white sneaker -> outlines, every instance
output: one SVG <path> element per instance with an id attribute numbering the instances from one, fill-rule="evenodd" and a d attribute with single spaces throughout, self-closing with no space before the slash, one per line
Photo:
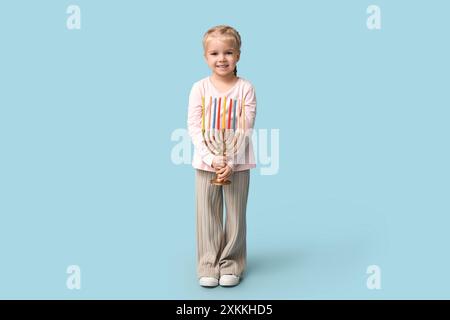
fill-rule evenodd
<path id="1" fill-rule="evenodd" d="M 214 287 L 218 286 L 218 279 L 217 279 L 213 277 L 201 277 L 199 280 L 199 282 L 200 286 L 207 287 Z"/>
<path id="2" fill-rule="evenodd" d="M 222 275 L 220 278 L 219 284 L 222 286 L 233 286 L 238 285 L 240 281 L 240 277 L 237 276 L 232 274 L 225 274 L 227 275 Z"/>

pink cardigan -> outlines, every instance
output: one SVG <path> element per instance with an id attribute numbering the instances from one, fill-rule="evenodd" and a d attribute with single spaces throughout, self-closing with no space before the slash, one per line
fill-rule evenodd
<path id="1" fill-rule="evenodd" d="M 194 145 L 194 155 L 192 165 L 194 168 L 214 172 L 215 170 L 211 166 L 214 156 L 208 149 L 203 142 L 202 129 L 202 97 L 205 97 L 205 109 L 209 107 L 212 100 L 212 108 L 209 110 L 214 110 L 214 104 L 218 111 L 219 99 L 222 103 L 220 114 L 215 117 L 221 119 L 217 123 L 222 125 L 223 106 L 223 101 L 227 98 L 227 111 L 229 111 L 229 101 L 233 101 L 237 100 L 237 106 L 241 101 L 245 101 L 245 121 L 246 133 L 249 137 L 247 147 L 245 151 L 245 156 L 238 157 L 233 160 L 230 156 L 227 161 L 233 171 L 240 171 L 250 169 L 256 167 L 252 142 L 251 135 L 254 125 L 256 113 L 256 96 L 254 87 L 249 81 L 239 76 L 235 85 L 226 92 L 219 92 L 214 86 L 209 76 L 194 83 L 191 90 L 189 98 L 188 117 L 187 125 L 189 134 Z M 228 125 L 228 121 L 234 122 L 234 113 L 226 113 L 226 125 Z M 212 122 L 211 117 L 205 117 L 205 124 Z M 215 126 L 217 121 L 214 121 Z"/>

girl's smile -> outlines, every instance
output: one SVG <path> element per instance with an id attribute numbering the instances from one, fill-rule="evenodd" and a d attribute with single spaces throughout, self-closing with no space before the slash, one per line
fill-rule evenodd
<path id="1" fill-rule="evenodd" d="M 208 65 L 215 75 L 223 78 L 227 78 L 233 75 L 234 70 L 236 65 L 239 60 L 240 54 L 237 49 L 232 46 L 232 42 L 228 41 L 225 41 L 218 39 L 213 38 L 209 41 L 206 49 L 205 58 Z"/>

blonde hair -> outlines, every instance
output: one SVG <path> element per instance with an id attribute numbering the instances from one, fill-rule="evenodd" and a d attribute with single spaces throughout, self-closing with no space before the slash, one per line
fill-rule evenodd
<path id="1" fill-rule="evenodd" d="M 226 25 L 219 25 L 209 29 L 203 36 L 203 46 L 205 53 L 206 51 L 207 43 L 210 37 L 220 38 L 225 41 L 233 41 L 235 48 L 240 54 L 241 43 L 241 39 L 240 35 L 237 30 L 230 26 Z M 234 70 L 234 75 L 237 76 L 237 66 Z"/>

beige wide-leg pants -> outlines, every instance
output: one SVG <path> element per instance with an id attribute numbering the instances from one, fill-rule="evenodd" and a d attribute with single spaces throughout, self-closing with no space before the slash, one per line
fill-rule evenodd
<path id="1" fill-rule="evenodd" d="M 205 276 L 218 278 L 222 275 L 227 274 L 233 274 L 241 277 L 246 265 L 246 210 L 250 176 L 250 170 L 238 171 L 233 173 L 230 177 L 231 184 L 224 186 L 218 186 L 210 184 L 210 180 L 216 177 L 216 173 L 196 169 L 196 201 L 197 223 L 197 274 L 199 278 Z M 225 197 L 226 215 L 226 220 L 225 227 L 223 227 L 223 196 Z"/>

